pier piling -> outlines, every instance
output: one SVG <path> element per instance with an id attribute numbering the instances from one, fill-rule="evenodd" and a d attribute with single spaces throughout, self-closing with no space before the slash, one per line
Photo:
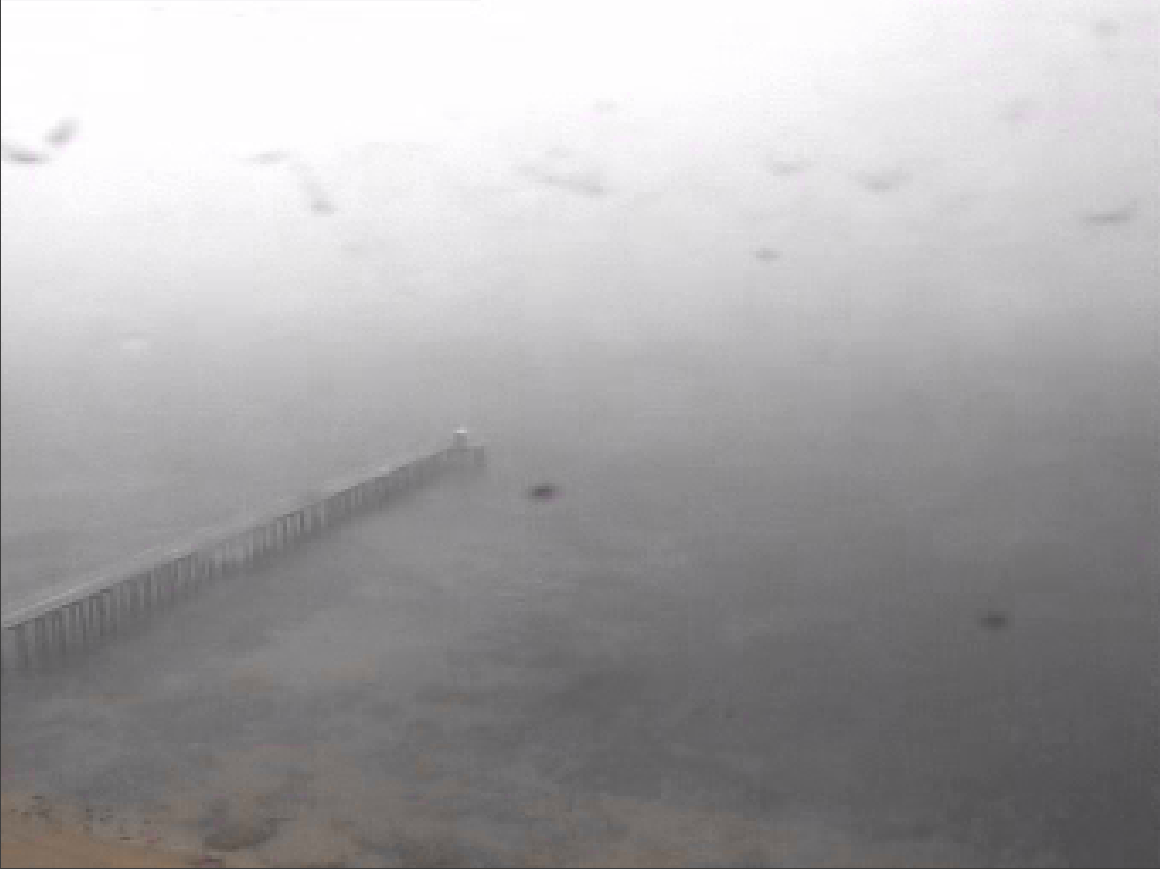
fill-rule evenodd
<path id="1" fill-rule="evenodd" d="M 154 611 L 171 608 L 196 593 L 212 580 L 241 575 L 335 525 L 389 503 L 404 492 L 432 481 L 446 471 L 485 466 L 485 452 L 462 429 L 455 431 L 450 446 L 325 487 L 320 494 L 224 529 L 204 531 L 183 545 L 142 554 L 120 569 L 102 571 L 58 591 L 3 612 L 0 642 L 0 671 L 27 673 L 54 668 L 99 647 L 131 626 L 142 624 Z"/>

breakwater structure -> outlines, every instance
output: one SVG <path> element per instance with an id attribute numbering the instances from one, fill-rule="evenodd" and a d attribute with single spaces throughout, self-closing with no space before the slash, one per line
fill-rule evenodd
<path id="1" fill-rule="evenodd" d="M 213 581 L 245 573 L 338 524 L 387 505 L 408 492 L 428 484 L 447 473 L 482 468 L 486 459 L 484 446 L 474 443 L 465 430 L 456 430 L 449 445 L 336 481 L 306 496 L 281 503 L 256 516 L 202 531 L 176 544 L 149 550 L 120 565 L 83 577 L 2 613 L 2 642 L 0 646 L 0 670 L 6 675 L 55 669 L 145 622 L 152 613 L 177 605 Z"/>

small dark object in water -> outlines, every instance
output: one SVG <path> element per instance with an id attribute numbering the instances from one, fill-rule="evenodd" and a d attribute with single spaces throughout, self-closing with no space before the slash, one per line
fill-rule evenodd
<path id="1" fill-rule="evenodd" d="M 761 247 L 754 252 L 754 257 L 761 262 L 771 262 L 780 258 L 780 254 L 777 250 L 767 247 Z"/>
<path id="2" fill-rule="evenodd" d="M 540 500 L 548 500 L 554 498 L 558 493 L 558 487 L 551 483 L 539 483 L 528 488 L 527 493 L 529 498 Z"/>
<path id="3" fill-rule="evenodd" d="M 986 629 L 994 631 L 1000 630 L 1007 627 L 1008 621 L 1006 614 L 996 610 L 989 610 L 981 615 L 979 619 L 979 624 Z"/>

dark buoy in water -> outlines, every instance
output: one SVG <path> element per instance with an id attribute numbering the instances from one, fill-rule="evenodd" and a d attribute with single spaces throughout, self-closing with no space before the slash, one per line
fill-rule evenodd
<path id="1" fill-rule="evenodd" d="M 979 624 L 984 628 L 993 631 L 1001 630 L 1007 627 L 1008 621 L 1007 615 L 1000 611 L 994 610 L 989 610 L 980 615 L 979 620 Z"/>
<path id="2" fill-rule="evenodd" d="M 558 494 L 558 488 L 555 484 L 548 482 L 531 485 L 527 490 L 527 496 L 534 500 L 550 500 Z"/>

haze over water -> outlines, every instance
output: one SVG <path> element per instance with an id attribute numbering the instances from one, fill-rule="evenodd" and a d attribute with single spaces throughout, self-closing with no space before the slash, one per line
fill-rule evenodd
<path id="1" fill-rule="evenodd" d="M 486 477 L 439 487 L 325 539 L 296 558 L 208 594 L 66 674 L 3 687 L 3 790 L 93 805 L 193 842 L 233 823 L 271 824 L 255 858 L 374 865 L 835 865 L 1154 865 L 1157 858 L 1157 556 L 1158 15 L 1148 2 L 714 4 L 710 6 L 447 4 L 35 4 L 2 2 L 2 595 L 5 607 L 89 569 L 471 427 L 492 451 Z"/>

